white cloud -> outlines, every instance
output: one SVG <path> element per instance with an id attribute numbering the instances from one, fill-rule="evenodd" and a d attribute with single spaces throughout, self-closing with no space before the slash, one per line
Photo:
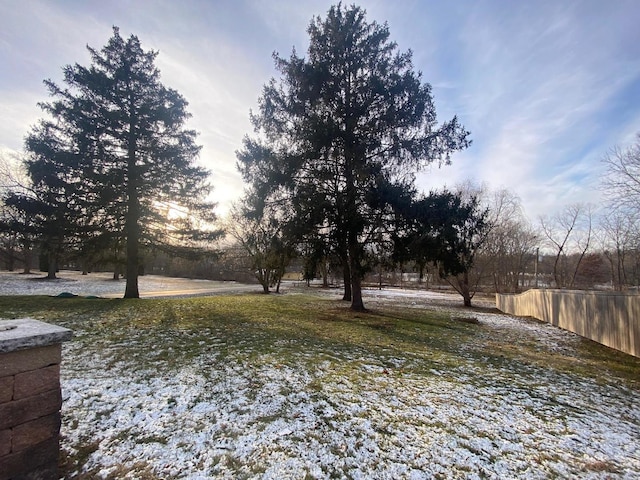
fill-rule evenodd
<path id="1" fill-rule="evenodd" d="M 624 60 L 617 61 L 610 50 L 617 36 L 602 28 L 592 28 L 592 20 L 581 17 L 576 5 L 540 2 L 533 4 L 518 4 L 499 12 L 496 4 L 482 4 L 468 13 L 462 32 L 464 50 L 455 53 L 464 58 L 463 76 L 457 76 L 458 88 L 452 92 L 441 90 L 437 93 L 448 103 L 451 92 L 461 98 L 454 102 L 462 109 L 461 121 L 471 130 L 475 143 L 467 152 L 454 157 L 453 173 L 449 177 L 469 177 L 479 181 L 488 181 L 493 188 L 509 187 L 522 196 L 527 211 L 547 211 L 572 198 L 593 198 L 589 177 L 598 171 L 597 160 L 611 137 L 609 130 L 620 120 L 602 117 L 613 97 L 638 79 L 638 67 L 630 68 Z M 460 65 L 459 59 L 451 63 Z"/>
<path id="2" fill-rule="evenodd" d="M 420 183 L 425 189 L 457 184 L 468 178 L 489 182 L 494 188 L 509 187 L 522 197 L 530 217 L 575 198 L 590 198 L 601 157 L 612 145 L 631 143 L 640 127 L 640 67 L 637 61 L 640 54 L 636 22 L 640 9 L 635 0 L 566 2 L 545 1 L 503 4 L 490 1 L 449 2 L 402 0 L 391 3 L 379 0 L 363 0 L 369 20 L 389 21 L 391 39 L 398 41 L 400 50 L 413 49 L 415 68 L 424 72 L 424 81 L 432 83 L 439 118 L 444 121 L 457 114 L 475 139 L 471 148 L 452 157 L 453 165 L 420 173 Z M 35 103 L 46 99 L 47 92 L 41 82 L 45 77 L 60 81 L 63 64 L 89 62 L 85 44 L 100 49 L 110 37 L 112 24 L 120 26 L 122 35 L 137 34 L 146 49 L 160 50 L 158 60 L 164 84 L 178 90 L 190 102 L 191 126 L 200 132 L 201 162 L 212 170 L 217 199 L 223 204 L 242 193 L 242 183 L 235 169 L 235 150 L 240 147 L 243 134 L 250 133 L 249 109 L 255 106 L 262 86 L 274 73 L 271 51 L 288 56 L 294 44 L 301 55 L 307 48 L 306 28 L 314 14 L 324 16 L 330 5 L 319 0 L 301 2 L 244 0 L 238 2 L 174 1 L 48 2 L 35 0 L 17 3 L 0 0 L 4 20 L 0 38 L 0 59 L 4 69 L 0 82 L 0 146 L 18 150 L 28 129 L 42 114 Z"/>
<path id="3" fill-rule="evenodd" d="M 31 126 L 34 125 L 41 112 L 40 108 L 36 104 L 37 102 L 31 92 L 17 90 L 13 91 L 0 91 L 0 147 L 14 151 L 21 151 L 23 148 L 23 141 Z"/>

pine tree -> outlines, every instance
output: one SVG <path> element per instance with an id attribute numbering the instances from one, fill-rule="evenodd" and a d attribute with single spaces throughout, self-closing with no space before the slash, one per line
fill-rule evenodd
<path id="1" fill-rule="evenodd" d="M 308 29 L 310 43 L 306 58 L 298 56 L 295 50 L 287 60 L 275 54 L 275 64 L 281 75 L 280 81 L 273 80 L 264 87 L 257 113 L 251 117 L 257 134 L 255 139 L 246 138 L 244 149 L 238 153 L 239 167 L 245 179 L 268 201 L 289 200 L 299 215 L 313 211 L 316 231 L 330 239 L 335 253 L 342 261 L 345 274 L 345 297 L 351 300 L 351 307 L 356 310 L 364 309 L 361 292 L 361 281 L 367 266 L 366 249 L 369 242 L 378 237 L 394 207 L 394 202 L 405 195 L 383 197 L 382 192 L 412 189 L 415 170 L 432 162 L 448 162 L 450 153 L 466 147 L 468 134 L 458 123 L 456 118 L 438 127 L 430 87 L 413 68 L 411 52 L 399 53 L 395 43 L 390 41 L 388 26 L 366 21 L 365 12 L 356 6 L 344 7 L 340 4 L 330 9 L 325 19 L 314 18 Z"/>
<path id="2" fill-rule="evenodd" d="M 81 173 L 81 157 L 76 149 L 69 142 L 69 137 L 63 125 L 47 120 L 42 120 L 39 125 L 33 128 L 26 138 L 25 145 L 28 155 L 24 160 L 25 169 L 31 184 L 30 188 L 14 194 L 6 200 L 25 217 L 29 219 L 31 231 L 38 237 L 41 248 L 41 256 L 47 261 L 41 262 L 41 269 L 46 265 L 48 273 L 47 278 L 54 279 L 62 256 L 76 248 L 78 240 L 82 233 L 80 226 L 87 212 L 86 192 Z"/>
<path id="3" fill-rule="evenodd" d="M 210 191 L 207 170 L 195 164 L 200 148 L 196 143 L 196 132 L 185 127 L 188 118 L 187 101 L 175 90 L 165 87 L 160 81 L 160 73 L 155 64 L 157 52 L 143 50 L 138 37 L 121 38 L 118 27 L 114 27 L 112 37 L 101 50 L 90 48 L 91 62 L 89 68 L 77 64 L 64 67 L 64 89 L 49 80 L 45 82 L 54 100 L 40 105 L 55 121 L 43 120 L 34 137 L 48 141 L 44 128 L 55 128 L 55 137 L 59 140 L 53 149 L 55 154 L 69 159 L 67 172 L 69 180 L 77 183 L 78 208 L 82 210 L 85 221 L 83 228 L 95 235 L 108 236 L 115 242 L 123 239 L 126 243 L 126 279 L 125 298 L 139 298 L 138 276 L 141 265 L 141 248 L 161 248 L 179 254 L 201 252 L 200 243 L 220 235 L 209 226 L 215 217 L 212 204 L 204 200 Z M 45 157 L 27 141 L 27 150 L 37 157 Z"/>

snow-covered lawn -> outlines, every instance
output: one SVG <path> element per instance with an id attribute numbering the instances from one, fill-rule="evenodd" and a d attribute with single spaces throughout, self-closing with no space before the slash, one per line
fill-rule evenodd
<path id="1" fill-rule="evenodd" d="M 365 301 L 376 315 L 357 314 L 344 321 L 337 291 L 298 294 L 290 289 L 287 295 L 270 297 L 254 295 L 159 301 L 163 312 L 156 320 L 137 322 L 125 301 L 118 305 L 113 322 L 102 312 L 54 322 L 75 329 L 75 340 L 64 344 L 62 373 L 63 399 L 62 448 L 77 472 L 67 471 L 70 478 L 300 479 L 561 478 L 640 478 L 640 382 L 640 362 L 544 324 L 483 310 L 472 311 L 455 308 L 461 299 L 443 294 L 390 290 L 366 292 Z M 293 325 L 238 314 L 238 319 L 218 317 L 241 301 L 266 312 L 274 301 L 279 309 L 299 312 L 300 324 Z M 412 316 L 397 320 L 393 313 L 410 305 Z M 461 316 L 478 318 L 478 325 L 455 320 Z"/>
<path id="2" fill-rule="evenodd" d="M 0 272 L 0 295 L 57 295 L 64 292 L 82 296 L 97 296 L 109 298 L 118 298 L 123 296 L 125 288 L 125 279 L 113 280 L 113 274 L 106 272 L 98 272 L 83 276 L 80 272 L 63 270 L 57 274 L 58 278 L 54 280 L 45 280 L 46 274 L 39 272 L 25 275 L 21 273 L 4 271 Z M 139 288 L 141 297 L 184 296 L 213 293 L 259 290 L 255 285 L 245 285 L 234 282 L 226 282 L 178 278 L 153 275 L 139 276 Z"/>

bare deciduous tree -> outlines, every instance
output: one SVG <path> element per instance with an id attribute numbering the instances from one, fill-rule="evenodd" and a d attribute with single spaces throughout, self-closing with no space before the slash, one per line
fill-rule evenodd
<path id="1" fill-rule="evenodd" d="M 606 172 L 602 180 L 602 187 L 606 196 L 609 198 L 611 206 L 617 209 L 622 208 L 635 212 L 638 212 L 640 205 L 640 132 L 636 138 L 636 142 L 627 148 L 615 147 L 603 157 L 603 162 L 606 168 Z"/>
<path id="2" fill-rule="evenodd" d="M 275 286 L 278 293 L 281 281 L 286 267 L 294 253 L 293 244 L 287 241 L 283 231 L 282 214 L 272 207 L 266 208 L 261 216 L 254 216 L 247 206 L 246 197 L 233 206 L 225 226 L 225 230 L 236 242 L 247 258 L 246 266 L 255 276 L 263 288 L 263 293 L 270 293 L 270 288 Z"/>
<path id="3" fill-rule="evenodd" d="M 636 142 L 625 148 L 615 146 L 603 158 L 606 170 L 601 182 L 601 187 L 608 201 L 608 214 L 603 217 L 601 224 L 601 240 L 603 252 L 609 263 L 612 284 L 616 290 L 621 290 L 626 286 L 637 282 L 633 274 L 637 269 L 638 246 L 640 242 L 640 133 L 637 133 Z"/>
<path id="4" fill-rule="evenodd" d="M 523 212 L 520 198 L 511 191 L 502 188 L 489 196 L 489 213 L 493 227 L 488 236 L 484 249 L 484 255 L 489 263 L 492 271 L 493 281 L 496 292 L 518 292 L 524 283 L 524 275 L 527 267 L 534 259 L 534 252 L 538 241 L 538 237 Z"/>
<path id="5" fill-rule="evenodd" d="M 13 270 L 16 262 L 22 262 L 24 273 L 31 273 L 32 251 L 35 240 L 34 236 L 29 227 L 32 220 L 29 215 L 16 208 L 9 200 L 10 195 L 18 193 L 25 195 L 29 194 L 30 188 L 30 182 L 20 153 L 2 151 L 0 155 L 0 255 L 6 269 Z"/>
<path id="6" fill-rule="evenodd" d="M 580 264 L 591 244 L 593 211 L 591 206 L 583 204 L 571 204 L 552 217 L 540 217 L 540 223 L 547 245 L 554 250 L 555 256 L 553 270 L 553 276 L 556 288 L 573 287 Z M 576 263 L 569 274 L 568 256 L 572 253 L 578 253 Z"/>
<path id="7" fill-rule="evenodd" d="M 630 257 L 637 255 L 638 239 L 640 236 L 640 225 L 637 216 L 618 210 L 611 210 L 601 218 L 599 228 L 599 239 L 602 251 L 609 264 L 611 282 L 614 289 L 619 291 L 624 289 L 625 285 L 632 283 L 628 277 L 628 268 Z"/>

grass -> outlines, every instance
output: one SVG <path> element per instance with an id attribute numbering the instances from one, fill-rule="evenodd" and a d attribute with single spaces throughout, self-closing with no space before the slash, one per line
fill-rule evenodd
<path id="1" fill-rule="evenodd" d="M 91 339 L 101 344 L 131 343 L 149 336 L 168 335 L 174 349 L 156 352 L 153 361 L 186 359 L 212 347 L 223 350 L 249 344 L 255 355 L 276 354 L 286 363 L 288 358 L 303 350 L 350 354 L 356 352 L 376 355 L 391 368 L 395 368 L 393 358 L 402 357 L 405 371 L 417 373 L 440 368 L 456 368 L 462 363 L 512 368 L 517 367 L 526 374 L 528 368 L 537 367 L 596 379 L 601 378 L 604 371 L 621 379 L 632 387 L 637 387 L 640 360 L 584 339 L 577 339 L 571 344 L 552 350 L 534 337 L 522 337 L 516 332 L 495 331 L 483 325 L 472 314 L 405 307 L 394 302 L 364 313 L 351 311 L 346 304 L 309 294 L 271 295 L 247 294 L 183 299 L 127 300 L 13 296 L 0 297 L 0 318 L 10 319 L 27 316 L 71 328 L 79 340 Z"/>
<path id="2" fill-rule="evenodd" d="M 75 336 L 67 352 L 69 356 L 95 354 L 108 359 L 106 376 L 135 371 L 138 377 L 168 375 L 186 365 L 194 365 L 202 375 L 217 375 L 214 365 L 248 365 L 259 373 L 268 368 L 288 372 L 323 372 L 308 380 L 304 392 L 325 409 L 318 413 L 318 443 L 325 430 L 350 419 L 340 411 L 340 399 L 345 395 L 366 395 L 372 384 L 402 385 L 420 390 L 425 379 L 445 376 L 449 385 L 470 385 L 479 391 L 503 392 L 506 399 L 520 388 L 537 405 L 528 412 L 550 424 L 576 409 L 563 397 L 546 392 L 554 382 L 587 383 L 616 386 L 635 398 L 640 390 L 640 360 L 569 334 L 549 343 L 517 329 L 496 328 L 471 310 L 439 310 L 404 306 L 399 299 L 378 304 L 365 314 L 351 311 L 347 304 L 306 292 L 282 295 L 228 295 L 182 299 L 129 300 L 10 296 L 0 298 L 0 318 L 30 317 L 71 328 Z M 69 478 L 96 478 L 97 467 L 83 468 L 99 445 L 92 439 L 69 448 L 63 459 L 63 472 Z M 404 417 L 381 417 L 372 421 L 373 429 L 386 443 L 413 421 L 423 427 L 426 419 L 408 414 Z M 271 377 L 252 374 L 241 393 L 251 401 L 263 395 Z M 293 408 L 289 403 L 250 420 L 260 433 Z M 614 460 L 577 460 L 573 471 L 617 472 Z M 243 464 L 244 460 L 224 453 L 224 468 L 237 472 L 263 472 L 265 463 Z M 153 468 L 143 462 L 119 467 L 111 473 L 113 479 L 132 472 L 134 476 L 153 478 Z M 451 436 L 461 431 L 459 424 L 450 425 L 439 418 L 431 418 L 427 427 Z M 169 441 L 160 433 L 140 433 L 138 444 L 165 444 Z M 212 423 L 220 422 L 223 437 L 234 438 L 242 433 L 223 419 L 210 418 Z M 274 395 L 295 398 L 296 384 L 280 384 Z M 361 448 L 356 446 L 337 444 L 328 453 L 337 457 Z M 433 400 L 434 406 L 463 403 L 463 399 L 450 398 L 446 394 Z M 86 368 L 71 361 L 62 366 L 71 378 L 82 373 L 78 369 Z M 181 400 L 178 393 L 163 400 L 165 408 L 179 408 Z M 342 478 L 346 473 L 325 465 L 333 477 Z M 93 412 L 96 417 L 113 414 L 109 408 Z M 536 435 L 524 424 L 520 435 Z M 366 420 L 370 414 L 364 409 L 356 415 Z M 133 434 L 121 431 L 118 442 Z M 196 425 L 194 431 L 205 429 L 207 425 Z M 557 462 L 555 456 L 540 462 Z M 247 414 L 239 407 L 239 416 Z M 467 441 L 462 434 L 461 444 Z"/>
<path id="3" fill-rule="evenodd" d="M 324 344 L 338 350 L 355 348 L 370 349 L 374 348 L 398 352 L 424 350 L 427 346 L 434 350 L 441 350 L 462 338 L 467 338 L 473 333 L 473 328 L 463 324 L 452 323 L 448 314 L 413 310 L 387 309 L 365 313 L 356 313 L 335 302 L 307 295 L 266 296 L 262 295 L 235 295 L 204 298 L 145 300 L 96 300 L 35 297 L 27 300 L 23 297 L 0 297 L 0 315 L 5 318 L 28 316 L 72 328 L 80 335 L 97 336 L 113 342 L 129 336 L 131 329 L 141 332 L 183 332 L 175 338 L 181 347 L 197 347 L 199 339 L 206 340 L 211 334 L 222 334 L 229 343 L 251 338 L 253 346 L 264 353 L 287 351 L 287 344 L 296 348 L 305 343 Z M 190 348 L 179 348 L 185 354 Z"/>

